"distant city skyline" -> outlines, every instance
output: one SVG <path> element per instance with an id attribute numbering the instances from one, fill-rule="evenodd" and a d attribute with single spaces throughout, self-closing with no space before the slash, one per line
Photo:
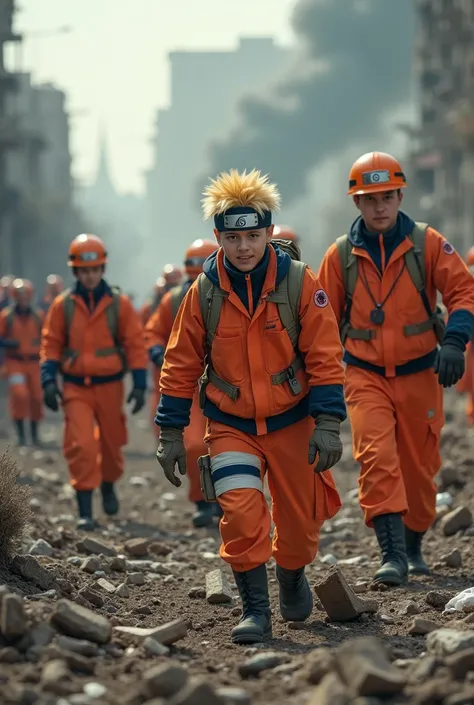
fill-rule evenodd
<path id="1" fill-rule="evenodd" d="M 11 52 L 8 63 L 31 73 L 35 83 L 50 82 L 65 91 L 71 119 L 71 142 L 73 157 L 73 176 L 80 184 L 89 184 L 94 178 L 98 160 L 100 129 L 105 128 L 109 150 L 111 176 L 119 192 L 144 193 L 144 175 L 151 163 L 151 140 L 157 109 L 169 106 L 169 76 L 168 53 L 175 50 L 221 50 L 236 48 L 240 36 L 272 36 L 283 45 L 291 44 L 293 35 L 289 21 L 296 0 L 238 0 L 202 0 L 198 3 L 188 0 L 175 0 L 172 4 L 156 0 L 89 0 L 22 0 L 16 20 L 15 30 L 26 35 L 21 53 Z M 69 26 L 69 33 L 55 32 Z"/>

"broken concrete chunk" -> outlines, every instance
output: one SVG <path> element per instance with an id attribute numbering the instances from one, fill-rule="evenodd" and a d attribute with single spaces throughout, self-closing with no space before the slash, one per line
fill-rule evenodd
<path id="1" fill-rule="evenodd" d="M 100 578 L 97 582 L 96 585 L 109 594 L 113 594 L 117 591 L 116 590 L 115 586 L 109 581 L 104 578 Z"/>
<path id="2" fill-rule="evenodd" d="M 7 641 L 13 641 L 23 636 L 27 630 L 27 621 L 22 598 L 15 594 L 8 594 L 3 597 L 1 607 L 1 615 L 0 632 Z"/>
<path id="3" fill-rule="evenodd" d="M 95 539 L 87 537 L 77 543 L 77 548 L 85 553 L 93 555 L 102 555 L 110 557 L 115 557 L 117 553 L 116 549 L 100 542 Z"/>
<path id="4" fill-rule="evenodd" d="M 220 604 L 231 603 L 233 598 L 233 593 L 229 583 L 226 577 L 222 571 L 218 569 L 206 573 L 206 599 L 211 604 Z"/>
<path id="5" fill-rule="evenodd" d="M 473 521 L 470 509 L 466 507 L 458 507 L 444 516 L 441 520 L 440 525 L 445 536 L 450 536 L 455 535 L 458 531 L 466 529 L 471 526 Z"/>
<path id="6" fill-rule="evenodd" d="M 169 705 L 225 705 L 223 699 L 217 695 L 213 687 L 208 682 L 202 678 L 197 678 L 192 680 L 189 684 L 169 700 Z"/>
<path id="7" fill-rule="evenodd" d="M 58 601 L 51 618 L 52 623 L 65 634 L 75 638 L 88 640 L 100 644 L 106 644 L 110 639 L 112 627 L 106 618 L 93 612 L 86 608 L 63 599 Z"/>
<path id="8" fill-rule="evenodd" d="M 149 543 L 148 539 L 144 538 L 134 538 L 125 542 L 124 547 L 126 553 L 131 556 L 139 558 L 148 555 L 149 547 Z"/>
<path id="9" fill-rule="evenodd" d="M 279 665 L 289 661 L 289 655 L 280 653 L 269 651 L 254 655 L 238 667 L 238 671 L 242 678 L 257 677 L 262 671 L 272 669 Z"/>
<path id="10" fill-rule="evenodd" d="M 178 663 L 171 662 L 158 665 L 144 673 L 144 686 L 146 697 L 159 697 L 168 698 L 172 696 L 184 687 L 188 679 L 188 671 Z"/>
<path id="11" fill-rule="evenodd" d="M 415 617 L 412 621 L 408 629 L 408 633 L 412 635 L 426 635 L 438 629 L 440 625 L 433 621 L 422 617 Z"/>
<path id="12" fill-rule="evenodd" d="M 34 583 L 40 588 L 44 590 L 48 590 L 54 586 L 54 578 L 34 557 L 29 555 L 25 556 L 16 555 L 9 566 L 12 572 L 22 577 L 27 581 Z"/>
<path id="13" fill-rule="evenodd" d="M 364 613 L 375 613 L 378 609 L 378 603 L 372 600 L 360 598 L 352 589 L 347 582 L 343 574 L 339 568 L 336 566 L 331 569 L 323 580 L 314 587 L 316 593 L 331 620 L 336 621 L 349 621 L 355 619 Z"/>
<path id="14" fill-rule="evenodd" d="M 474 630 L 464 631 L 460 631 L 448 628 L 442 628 L 434 631 L 429 634 L 426 641 L 428 653 L 438 656 L 445 656 L 457 653 L 466 649 L 474 648 Z"/>
<path id="15" fill-rule="evenodd" d="M 383 644 L 379 639 L 372 637 L 362 637 L 345 642 L 335 653 L 337 671 L 351 692 L 355 696 L 384 696 L 393 695 L 401 692 L 405 686 L 406 680 L 405 674 L 391 664 Z"/>
<path id="16" fill-rule="evenodd" d="M 308 705 L 347 705 L 351 702 L 347 689 L 335 673 L 329 673 L 324 677 L 319 686 L 313 691 L 312 696 L 308 702 Z"/>
<path id="17" fill-rule="evenodd" d="M 183 619 L 178 619 L 158 627 L 150 628 L 146 628 L 123 626 L 118 626 L 114 627 L 115 631 L 127 634 L 141 640 L 147 637 L 151 637 L 163 645 L 169 645 L 187 636 L 187 624 Z"/>
<path id="18" fill-rule="evenodd" d="M 56 641 L 58 647 L 62 650 L 82 655 L 88 657 L 94 657 L 98 655 L 98 645 L 90 641 L 75 638 L 63 635 L 58 635 Z"/>

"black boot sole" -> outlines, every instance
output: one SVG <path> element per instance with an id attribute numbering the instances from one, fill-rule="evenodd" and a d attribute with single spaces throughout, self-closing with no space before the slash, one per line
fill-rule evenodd
<path id="1" fill-rule="evenodd" d="M 268 629 L 263 632 L 257 633 L 243 633 L 235 635 L 231 634 L 232 643 L 239 645 L 247 645 L 251 644 L 260 643 L 267 640 L 272 638 L 272 628 L 271 625 Z"/>

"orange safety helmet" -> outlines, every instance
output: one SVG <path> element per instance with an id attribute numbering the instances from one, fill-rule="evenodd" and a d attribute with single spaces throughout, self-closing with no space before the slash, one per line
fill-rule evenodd
<path id="1" fill-rule="evenodd" d="M 196 239 L 187 250 L 185 254 L 185 258 L 184 262 L 186 274 L 190 277 L 197 277 L 202 271 L 205 260 L 214 252 L 219 248 L 218 244 L 210 240 Z"/>
<path id="2" fill-rule="evenodd" d="M 474 247 L 471 247 L 468 251 L 467 255 L 466 256 L 466 264 L 470 267 L 474 266 Z"/>
<path id="3" fill-rule="evenodd" d="M 69 247 L 68 258 L 68 263 L 70 267 L 91 267 L 102 266 L 107 263 L 107 252 L 104 243 L 98 236 L 91 234 L 81 234 L 74 239 Z"/>
<path id="4" fill-rule="evenodd" d="M 49 274 L 46 280 L 46 284 L 47 292 L 51 294 L 56 296 L 60 294 L 64 289 L 64 281 L 60 275 L 54 274 Z"/>
<path id="5" fill-rule="evenodd" d="M 27 279 L 17 278 L 13 282 L 11 286 L 11 292 L 12 298 L 16 301 L 18 301 L 20 294 L 27 294 L 29 301 L 33 296 L 34 292 L 34 288 L 32 282 Z"/>
<path id="6" fill-rule="evenodd" d="M 177 285 L 181 283 L 182 279 L 182 272 L 181 268 L 175 265 L 171 264 L 166 264 L 163 270 L 163 276 L 165 283 L 167 287 L 172 287 Z"/>
<path id="7" fill-rule="evenodd" d="M 386 153 L 380 152 L 371 152 L 363 155 L 355 161 L 351 168 L 349 176 L 349 189 L 346 195 L 358 195 L 389 191 L 406 187 L 406 179 L 399 162 L 392 156 Z"/>
<path id="8" fill-rule="evenodd" d="M 275 225 L 274 228 L 272 238 L 276 238 L 285 240 L 289 240 L 295 242 L 299 242 L 300 239 L 293 229 L 286 225 Z"/>

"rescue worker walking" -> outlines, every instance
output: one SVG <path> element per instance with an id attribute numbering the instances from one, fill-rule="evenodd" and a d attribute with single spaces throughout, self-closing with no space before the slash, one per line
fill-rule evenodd
<path id="1" fill-rule="evenodd" d="M 41 310 L 33 305 L 34 287 L 28 279 L 15 279 L 10 287 L 11 305 L 3 309 L 0 314 L 0 346 L 5 350 L 5 370 L 8 386 L 9 410 L 16 427 L 18 445 L 26 446 L 25 421 L 30 420 L 31 441 L 34 445 L 39 446 L 38 424 L 42 418 L 42 395 L 40 377 L 39 356 L 41 333 L 44 315 Z"/>
<path id="2" fill-rule="evenodd" d="M 354 458 L 360 464 L 359 497 L 366 524 L 374 528 L 383 559 L 374 580 L 389 585 L 401 585 L 411 575 L 430 573 L 421 552 L 423 536 L 435 519 L 436 486 L 434 479 L 440 467 L 440 433 L 444 423 L 442 387 L 451 387 L 463 376 L 465 347 L 472 335 L 474 320 L 474 279 L 450 243 L 431 227 L 414 221 L 400 210 L 406 180 L 401 166 L 395 158 L 385 153 L 373 152 L 361 156 L 351 167 L 348 191 L 360 213 L 347 234 L 330 247 L 322 262 L 319 275 L 340 323 L 341 340 L 345 346 L 346 378 L 345 393 L 352 429 Z M 436 306 L 437 291 L 441 292 L 449 317 L 446 326 Z"/>
<path id="3" fill-rule="evenodd" d="M 59 295 L 64 289 L 64 282 L 61 276 L 56 274 L 49 274 L 46 280 L 46 286 L 43 298 L 40 304 L 40 306 L 46 314 L 51 304 L 55 297 Z"/>
<path id="4" fill-rule="evenodd" d="M 77 281 L 73 289 L 65 291 L 53 301 L 44 326 L 41 347 L 41 373 L 45 405 L 57 412 L 61 400 L 65 416 L 64 453 L 69 469 L 72 485 L 76 491 L 79 514 L 79 529 L 92 530 L 95 526 L 92 509 L 93 491 L 100 486 L 104 512 L 110 516 L 117 514 L 119 506 L 114 485 L 123 473 L 124 463 L 121 448 L 128 442 L 123 403 L 124 390 L 123 377 L 129 368 L 133 379 L 133 388 L 126 401 L 135 403 L 131 413 L 136 414 L 144 405 L 145 401 L 147 359 L 142 327 L 138 315 L 128 298 L 115 288 L 110 287 L 103 278 L 108 255 L 101 239 L 94 235 L 82 234 L 73 240 L 69 249 L 69 264 Z M 59 371 L 63 378 L 63 388 L 61 393 L 56 379 Z M 95 433 L 95 423 L 99 430 L 99 440 Z"/>
<path id="5" fill-rule="evenodd" d="M 257 171 L 239 173 L 233 170 L 213 180 L 204 193 L 203 208 L 206 218 L 214 217 L 214 234 L 221 248 L 206 260 L 203 274 L 192 284 L 177 314 L 165 354 L 160 383 L 162 394 L 156 420 L 161 429 L 157 458 L 171 484 L 179 487 L 182 481 L 174 475 L 176 462 L 181 475 L 186 473 L 186 452 L 183 438 L 199 377 L 201 405 L 208 420 L 206 440 L 210 455 L 200 460 L 207 499 L 216 498 L 225 514 L 220 523 L 222 542 L 219 555 L 232 566 L 243 607 L 241 622 L 231 631 L 234 643 L 258 643 L 272 634 L 266 563 L 272 555 L 276 558 L 281 614 L 285 620 L 305 620 L 312 612 L 312 597 L 304 567 L 314 559 L 318 548 L 319 530 L 324 520 L 337 514 L 341 502 L 329 470 L 341 458 L 340 424 L 344 417 L 342 350 L 336 321 L 326 295 L 314 273 L 273 242 L 272 212 L 279 206 L 278 189 Z M 264 473 L 268 474 L 275 530 L 272 543 L 270 537 L 271 519 L 263 492 Z"/>
<path id="6" fill-rule="evenodd" d="M 165 294 L 158 308 L 151 317 L 145 329 L 145 337 L 150 359 L 159 374 L 163 361 L 165 351 L 179 307 L 185 295 L 202 270 L 204 263 L 208 256 L 218 249 L 217 243 L 200 239 L 192 243 L 186 252 L 184 266 L 186 278 L 184 282 Z M 211 525 L 216 514 L 217 505 L 205 501 L 201 490 L 198 458 L 206 454 L 207 450 L 204 441 L 206 426 L 205 418 L 199 407 L 199 399 L 196 391 L 194 395 L 190 418 L 190 424 L 186 428 L 184 434 L 184 442 L 186 449 L 186 462 L 189 485 L 188 497 L 190 502 L 195 503 L 196 509 L 193 519 L 194 526 L 199 528 Z M 159 400 L 159 389 L 157 387 L 155 413 Z"/>
<path id="7" fill-rule="evenodd" d="M 172 264 L 168 264 L 164 267 L 162 275 L 157 280 L 153 288 L 153 294 L 150 300 L 146 301 L 140 311 L 143 324 L 145 326 L 151 316 L 157 309 L 161 302 L 164 295 L 174 287 L 182 283 L 183 274 L 180 268 Z"/>

